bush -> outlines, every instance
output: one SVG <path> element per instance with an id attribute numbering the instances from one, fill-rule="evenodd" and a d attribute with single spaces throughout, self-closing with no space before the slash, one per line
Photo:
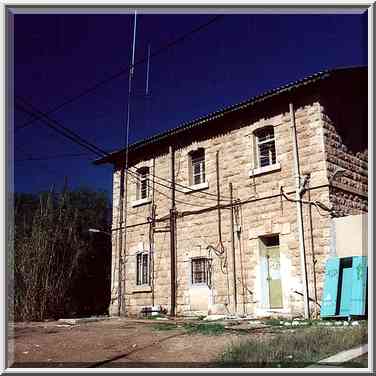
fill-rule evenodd
<path id="1" fill-rule="evenodd" d="M 109 293 L 100 294 L 103 288 L 95 289 L 99 282 L 109 290 L 109 280 L 103 280 L 104 274 L 109 274 L 110 256 L 110 238 L 95 243 L 88 231 L 89 226 L 107 229 L 107 219 L 108 201 L 104 194 L 87 190 L 71 191 L 64 189 L 61 193 L 57 194 L 53 192 L 43 193 L 38 196 L 21 194 L 15 195 L 14 226 L 14 248 L 9 257 L 9 267 L 14 269 L 13 280 L 14 320 L 21 320 L 37 321 L 49 318 L 58 318 L 68 314 L 76 314 L 93 311 L 93 303 L 95 298 L 102 303 L 103 307 L 97 312 L 91 313 L 104 313 L 109 303 L 109 295 L 104 298 L 108 301 L 103 303 L 104 296 Z M 95 259 L 102 269 L 102 275 L 93 267 Z M 97 259 L 99 253 L 101 260 Z M 96 284 L 92 283 L 97 280 Z M 91 303 L 88 298 L 92 299 Z"/>

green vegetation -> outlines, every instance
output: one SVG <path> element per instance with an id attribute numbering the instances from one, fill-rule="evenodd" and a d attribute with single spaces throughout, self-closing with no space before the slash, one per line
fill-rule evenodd
<path id="1" fill-rule="evenodd" d="M 185 323 L 181 325 L 172 324 L 164 323 L 159 323 L 152 326 L 153 329 L 159 331 L 165 331 L 182 329 L 188 334 L 193 334 L 214 335 L 218 335 L 223 334 L 225 330 L 224 325 L 216 323 L 202 323 L 198 324 L 194 323 Z"/>
<path id="2" fill-rule="evenodd" d="M 140 318 L 144 320 L 160 320 L 158 319 L 163 318 L 166 316 L 159 314 L 155 315 L 141 316 Z"/>
<path id="3" fill-rule="evenodd" d="M 111 252 L 110 237 L 102 234 L 89 234 L 88 229 L 92 227 L 109 232 L 109 203 L 106 194 L 85 189 L 69 191 L 66 186 L 60 194 L 52 190 L 39 195 L 27 194 L 14 194 L 14 224 L 9 227 L 10 237 L 14 242 L 11 246 L 8 256 L 9 270 L 15 271 L 11 276 L 9 299 L 11 315 L 10 319 L 20 321 L 38 321 L 48 318 L 57 318 L 71 316 L 102 314 L 106 313 L 109 304 Z"/>
<path id="4" fill-rule="evenodd" d="M 196 324 L 188 323 L 183 326 L 187 333 L 191 334 L 195 334 L 197 333 L 205 335 L 219 335 L 224 333 L 225 329 L 223 324 L 215 323 L 204 323 Z"/>
<path id="5" fill-rule="evenodd" d="M 177 330 L 178 328 L 175 324 L 171 324 L 162 323 L 158 324 L 154 324 L 152 327 L 153 330 L 160 331 L 164 331 Z"/>
<path id="6" fill-rule="evenodd" d="M 261 321 L 263 324 L 273 326 L 280 326 L 284 324 L 281 324 L 282 319 L 276 318 L 266 318 Z M 286 322 L 288 322 L 287 320 Z"/>
<path id="7" fill-rule="evenodd" d="M 367 342 L 367 326 L 360 325 L 353 327 L 328 327 L 310 326 L 294 331 L 290 330 L 286 332 L 260 339 L 259 337 L 241 344 L 229 347 L 221 356 L 218 361 L 219 366 L 230 367 L 303 367 L 340 352 Z"/>

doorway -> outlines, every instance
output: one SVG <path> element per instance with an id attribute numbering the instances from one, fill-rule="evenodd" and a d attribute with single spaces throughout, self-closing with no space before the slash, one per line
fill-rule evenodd
<path id="1" fill-rule="evenodd" d="M 261 300 L 263 308 L 276 309 L 283 309 L 283 295 L 282 286 L 281 267 L 280 258 L 279 235 L 273 235 L 271 236 L 259 237 L 260 247 L 260 257 L 261 279 Z"/>

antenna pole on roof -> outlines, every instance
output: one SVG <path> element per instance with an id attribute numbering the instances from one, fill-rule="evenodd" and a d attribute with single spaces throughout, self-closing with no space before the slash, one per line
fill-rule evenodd
<path id="1" fill-rule="evenodd" d="M 149 92 L 149 82 L 150 64 L 150 43 L 148 46 L 148 54 L 147 63 L 146 78 L 146 82 L 145 95 L 148 96 Z"/>
<path id="2" fill-rule="evenodd" d="M 125 306 L 125 275 L 126 249 L 127 233 L 126 229 L 127 219 L 127 201 L 128 188 L 127 190 L 128 182 L 128 153 L 129 139 L 130 123 L 131 105 L 132 83 L 134 73 L 135 53 L 137 19 L 137 11 L 135 10 L 134 16 L 133 35 L 132 52 L 131 63 L 129 72 L 128 87 L 127 110 L 125 144 L 125 157 L 124 164 L 121 165 L 120 184 L 119 207 L 119 231 L 118 268 L 118 294 L 117 298 L 118 306 L 118 317 L 126 313 Z M 126 195 L 125 201 L 124 199 L 124 195 Z M 124 229 L 124 235 L 123 232 L 123 227 Z"/>

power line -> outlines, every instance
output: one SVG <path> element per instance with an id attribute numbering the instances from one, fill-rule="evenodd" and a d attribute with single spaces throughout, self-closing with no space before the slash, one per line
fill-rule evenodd
<path id="1" fill-rule="evenodd" d="M 137 65 L 141 64 L 148 61 L 148 58 L 155 57 L 172 47 L 177 45 L 181 43 L 190 36 L 204 29 L 215 22 L 224 17 L 224 15 L 218 15 L 207 22 L 195 28 L 183 35 L 161 47 L 157 50 L 149 55 L 149 53 L 141 59 L 127 67 L 98 82 L 92 86 L 84 90 L 80 93 L 76 95 L 47 111 L 46 114 L 47 115 L 51 114 L 59 110 L 67 105 L 72 103 L 76 101 L 84 96 L 93 92 L 102 86 L 113 80 L 118 78 L 127 73 Z M 15 133 L 24 128 L 32 124 L 37 120 L 41 118 L 40 116 L 35 116 L 34 114 L 33 119 L 26 122 L 15 129 Z"/>
<path id="2" fill-rule="evenodd" d="M 26 108 L 25 105 L 19 103 L 15 103 L 15 106 L 25 112 L 31 114 L 37 113 L 43 120 L 45 125 L 54 130 L 59 134 L 67 138 L 76 143 L 89 150 L 95 154 L 101 157 L 104 155 L 108 155 L 108 153 L 98 148 L 94 145 L 81 138 L 81 137 L 71 130 L 67 131 L 67 128 L 61 125 L 55 120 L 50 118 L 45 114 L 38 110 L 29 103 L 22 99 L 22 102 L 31 108 L 31 110 Z M 16 101 L 21 101 L 19 97 L 15 97 Z"/>
<path id="3" fill-rule="evenodd" d="M 181 191 L 177 189 L 175 189 L 179 192 L 184 193 L 195 192 L 191 194 L 193 195 L 197 193 L 198 194 L 204 194 L 210 196 L 217 197 L 217 195 L 209 192 L 196 192 L 191 188 L 188 186 L 183 185 L 178 183 L 175 183 L 175 185 L 185 189 L 188 191 Z M 159 179 L 168 183 L 170 183 L 172 182 L 168 179 L 157 176 L 153 174 L 150 175 L 158 179 Z M 214 201 L 217 201 L 217 198 L 206 197 L 206 199 Z M 230 199 L 228 198 L 225 199 L 226 196 L 221 196 L 224 197 L 221 201 L 226 201 Z"/>
<path id="4" fill-rule="evenodd" d="M 195 204 L 180 200 L 176 199 L 174 200 L 177 202 L 186 205 L 197 207 L 199 207 L 203 209 L 209 209 L 209 207 L 204 207 L 200 204 Z M 135 179 L 138 183 L 140 180 L 140 179 L 138 175 L 129 170 L 128 171 L 129 173 L 133 179 Z M 167 194 L 155 188 L 154 189 L 154 190 L 163 196 L 166 197 L 170 199 L 171 197 Z M 164 185 L 161 186 L 171 189 L 171 187 Z"/>
<path id="5" fill-rule="evenodd" d="M 16 107 L 17 107 L 26 112 L 33 115 L 35 112 L 40 115 L 45 124 L 56 132 L 90 151 L 95 154 L 101 157 L 110 155 L 106 151 L 87 141 L 77 134 L 66 127 L 56 120 L 48 116 L 44 113 L 36 108 L 25 100 L 21 101 L 31 108 L 30 110 L 26 108 L 24 104 L 15 103 Z M 193 197 L 201 199 L 214 200 L 214 199 L 206 197 L 206 198 L 199 196 L 195 196 L 196 193 L 207 193 L 205 192 L 195 192 L 191 194 Z M 155 183 L 167 189 L 171 189 L 171 187 L 155 180 Z M 162 178 L 153 174 L 149 174 L 158 179 L 166 181 L 167 183 L 171 183 L 168 179 Z M 137 170 L 133 171 L 128 167 L 127 171 L 134 174 L 134 175 L 138 176 Z M 184 188 L 190 190 L 190 188 L 186 186 L 180 184 L 178 185 Z M 178 189 L 175 191 L 182 193 L 186 193 L 186 191 L 182 191 Z M 16 102 L 21 100 L 16 96 Z"/>

